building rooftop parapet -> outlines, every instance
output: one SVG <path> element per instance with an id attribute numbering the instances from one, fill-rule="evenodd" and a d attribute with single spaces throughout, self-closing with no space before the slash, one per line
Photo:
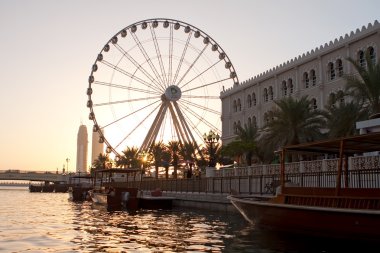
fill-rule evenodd
<path id="1" fill-rule="evenodd" d="M 327 53 L 337 48 L 345 46 L 345 45 L 362 37 L 368 36 L 368 34 L 372 33 L 380 28 L 379 22 L 376 19 L 373 24 L 368 22 L 368 26 L 364 26 L 360 29 L 356 29 L 356 32 L 352 31 L 348 34 L 346 33 L 345 35 L 330 41 L 330 42 L 315 48 L 307 52 L 297 56 L 287 61 L 269 69 L 250 78 L 242 82 L 238 85 L 228 88 L 221 92 L 220 97 L 222 98 L 229 95 L 233 94 L 253 85 L 256 85 L 270 77 L 277 75 L 285 70 L 287 70 L 314 59 L 319 56 Z"/>

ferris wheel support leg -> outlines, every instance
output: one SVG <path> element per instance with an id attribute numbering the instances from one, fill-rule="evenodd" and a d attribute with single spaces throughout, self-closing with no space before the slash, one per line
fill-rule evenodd
<path id="1" fill-rule="evenodd" d="M 201 154 L 202 154 L 198 145 L 196 142 L 194 137 L 189 126 L 188 125 L 176 101 L 173 102 L 175 108 L 176 108 L 177 113 L 179 116 L 180 120 L 182 123 L 184 127 L 186 133 L 188 133 L 188 135 L 190 135 L 192 141 L 196 147 L 200 155 Z M 188 138 L 190 140 L 189 136 Z"/>
<path id="2" fill-rule="evenodd" d="M 158 112 L 154 120 L 152 125 L 149 130 L 140 148 L 140 151 L 143 151 L 148 150 L 152 142 L 152 138 L 154 140 L 157 135 L 154 136 L 155 129 L 160 127 L 159 122 L 163 122 L 159 120 L 162 118 L 163 118 L 164 113 L 162 112 L 166 111 L 167 107 L 168 106 L 164 104 L 166 103 L 162 103 Z"/>

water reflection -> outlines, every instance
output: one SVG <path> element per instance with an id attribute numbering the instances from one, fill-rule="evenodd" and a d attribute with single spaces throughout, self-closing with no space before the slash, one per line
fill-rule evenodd
<path id="1" fill-rule="evenodd" d="M 198 212 L 194 212 L 187 210 L 178 209 L 168 210 L 141 210 L 133 214 L 123 211 L 108 212 L 107 210 L 94 206 L 89 203 L 79 204 L 73 202 L 72 207 L 77 217 L 74 222 L 75 228 L 78 232 L 72 242 L 80 246 L 81 250 L 90 252 L 95 249 L 115 252 L 124 251 L 129 252 L 133 251 L 144 252 L 165 252 L 169 251 L 180 252 L 222 252 L 225 246 L 224 239 L 234 237 L 228 227 L 228 223 L 220 219 L 214 214 L 205 215 Z"/>
<path id="2" fill-rule="evenodd" d="M 155 211 L 143 210 L 133 213 L 122 211 L 110 212 L 98 206 L 93 206 L 90 202 L 74 203 L 67 200 L 67 194 L 53 193 L 29 193 L 27 189 L 21 190 L 5 190 L 0 188 L 0 197 L 2 204 L 0 211 L 0 252 L 240 252 L 263 252 L 268 253 L 291 252 L 313 252 L 320 253 L 343 252 L 378 252 L 380 242 L 374 245 L 362 244 L 351 241 L 341 241 L 328 238 L 316 238 L 282 232 L 264 231 L 251 226 L 238 214 L 200 210 L 184 209 L 179 209 Z"/>

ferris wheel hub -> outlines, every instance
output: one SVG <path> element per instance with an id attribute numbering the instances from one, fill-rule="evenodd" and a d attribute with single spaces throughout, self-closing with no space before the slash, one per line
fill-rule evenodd
<path id="1" fill-rule="evenodd" d="M 181 97 L 181 90 L 178 86 L 174 85 L 170 85 L 165 91 L 165 96 L 167 100 L 172 101 L 176 101 L 180 99 Z"/>

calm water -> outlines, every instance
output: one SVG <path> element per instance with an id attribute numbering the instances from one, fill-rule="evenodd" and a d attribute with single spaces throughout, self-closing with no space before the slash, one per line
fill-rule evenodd
<path id="1" fill-rule="evenodd" d="M 349 245 L 349 242 L 339 242 L 318 238 L 309 238 L 298 235 L 276 234 L 272 232 L 258 230 L 251 226 L 238 214 L 187 209 L 177 209 L 166 211 L 139 211 L 133 215 L 123 211 L 110 212 L 97 206 L 92 206 L 90 202 L 80 203 L 74 203 L 67 200 L 68 195 L 63 193 L 30 193 L 26 187 L 0 187 L 1 206 L 0 211 L 0 252 L 266 252 L 349 252 L 380 252 L 380 246 L 363 251 L 363 245 Z"/>

